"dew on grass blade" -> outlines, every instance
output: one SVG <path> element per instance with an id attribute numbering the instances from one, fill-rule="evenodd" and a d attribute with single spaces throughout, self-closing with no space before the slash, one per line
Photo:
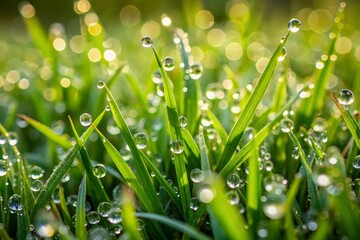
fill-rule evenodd
<path id="1" fill-rule="evenodd" d="M 148 48 L 152 47 L 153 43 L 153 42 L 152 38 L 148 36 L 144 36 L 141 40 L 141 43 L 143 47 Z"/>
<path id="2" fill-rule="evenodd" d="M 147 146 L 148 142 L 148 140 L 147 136 L 143 133 L 138 133 L 134 134 L 134 140 L 136 145 L 138 149 L 143 149 Z"/>
<path id="3" fill-rule="evenodd" d="M 232 173 L 230 174 L 229 174 L 226 180 L 227 186 L 233 189 L 240 187 L 241 180 L 239 175 L 236 173 Z"/>
<path id="4" fill-rule="evenodd" d="M 339 91 L 338 96 L 338 100 L 341 105 L 346 106 L 351 105 L 354 101 L 354 95 L 351 90 L 347 89 L 341 89 L 343 90 Z"/>
<path id="5" fill-rule="evenodd" d="M 111 238 L 108 231 L 104 228 L 99 226 L 94 227 L 96 228 L 92 228 L 88 231 L 87 235 L 87 239 L 90 240 L 100 240 L 98 239 L 105 240 L 110 240 Z"/>
<path id="6" fill-rule="evenodd" d="M 280 128 L 282 132 L 287 133 L 291 132 L 293 130 L 294 124 L 292 120 L 288 118 L 283 118 L 285 119 L 282 119 L 280 124 Z"/>
<path id="7" fill-rule="evenodd" d="M 269 160 L 265 160 L 263 163 L 263 168 L 264 166 L 265 170 L 269 172 L 272 171 L 273 167 L 273 163 Z"/>
<path id="8" fill-rule="evenodd" d="M 99 89 L 103 89 L 105 85 L 105 83 L 101 80 L 99 80 L 97 84 L 97 88 Z"/>
<path id="9" fill-rule="evenodd" d="M 181 140 L 175 140 L 171 142 L 170 145 L 170 151 L 175 154 L 181 154 L 183 152 L 184 148 L 184 146 Z"/>
<path id="10" fill-rule="evenodd" d="M 4 145 L 7 141 L 7 140 L 5 136 L 6 135 L 0 135 L 0 145 Z"/>
<path id="11" fill-rule="evenodd" d="M 266 216 L 271 219 L 278 219 L 282 218 L 285 214 L 286 212 L 286 208 L 285 204 L 286 196 L 283 194 L 277 194 L 271 193 L 262 198 L 263 204 L 263 211 Z"/>
<path id="12" fill-rule="evenodd" d="M 92 211 L 88 213 L 86 217 L 89 224 L 94 224 L 92 225 L 99 223 L 101 219 L 100 214 L 96 211 Z"/>
<path id="13" fill-rule="evenodd" d="M 239 195 L 236 190 L 231 190 L 226 193 L 226 194 L 228 202 L 232 205 L 236 205 L 240 202 L 240 198 Z"/>
<path id="14" fill-rule="evenodd" d="M 8 206 L 11 212 L 14 213 L 21 211 L 23 209 L 23 205 L 21 201 L 21 197 L 17 194 L 13 194 L 9 199 L 8 202 Z"/>
<path id="15" fill-rule="evenodd" d="M 201 64 L 199 63 L 194 63 L 194 64 L 190 66 L 189 71 L 190 77 L 195 80 L 199 79 L 202 75 L 203 72 L 203 68 Z"/>
<path id="16" fill-rule="evenodd" d="M 291 32 L 295 32 L 294 33 L 299 31 L 302 24 L 300 20 L 294 18 L 290 20 L 288 24 L 288 28 Z"/>
<path id="17" fill-rule="evenodd" d="M 360 169 L 360 155 L 356 156 L 352 161 L 352 164 L 354 168 L 359 169 Z"/>
<path id="18" fill-rule="evenodd" d="M 195 168 L 191 170 L 190 175 L 191 180 L 195 183 L 198 183 L 204 180 L 204 174 L 202 170 L 198 168 Z"/>
<path id="19" fill-rule="evenodd" d="M 9 139 L 8 140 L 10 145 L 13 146 L 15 146 L 18 142 L 18 136 L 16 132 L 9 132 L 9 137 L 8 135 Z"/>
<path id="20" fill-rule="evenodd" d="M 51 238 L 56 232 L 58 228 L 58 223 L 55 217 L 51 212 L 45 210 L 41 210 L 36 214 L 35 219 L 35 224 L 34 222 L 35 231 L 40 237 L 45 238 Z"/>
<path id="21" fill-rule="evenodd" d="M 7 174 L 9 167 L 8 162 L 5 160 L 0 160 L 0 177 L 3 176 L 5 176 Z"/>
<path id="22" fill-rule="evenodd" d="M 112 205 L 108 202 L 103 202 L 99 204 L 97 208 L 97 212 L 103 217 L 108 217 L 110 209 L 112 208 Z"/>
<path id="23" fill-rule="evenodd" d="M 38 179 L 42 178 L 45 172 L 44 169 L 43 169 L 39 166 L 33 166 L 30 171 L 30 175 L 29 173 L 30 178 L 35 180 Z"/>
<path id="24" fill-rule="evenodd" d="M 198 198 L 201 202 L 206 203 L 210 203 L 213 199 L 215 195 L 213 191 L 209 188 L 207 187 L 203 187 L 205 188 L 200 189 L 198 193 Z"/>
<path id="25" fill-rule="evenodd" d="M 162 76 L 160 71 L 159 70 L 155 70 L 152 75 L 152 81 L 156 84 L 160 84 L 162 81 Z"/>
<path id="26" fill-rule="evenodd" d="M 295 148 L 292 152 L 291 154 L 292 156 L 295 160 L 299 159 L 299 152 L 298 148 Z"/>
<path id="27" fill-rule="evenodd" d="M 38 180 L 34 180 L 31 184 L 31 190 L 34 192 L 39 192 L 43 186 L 44 185 L 42 181 L 37 179 Z"/>
<path id="28" fill-rule="evenodd" d="M 84 113 L 80 115 L 80 122 L 82 126 L 87 127 L 91 125 L 92 121 L 92 116 L 88 113 Z"/>
<path id="29" fill-rule="evenodd" d="M 195 197 L 193 197 L 192 199 L 191 197 L 190 204 L 190 209 L 194 211 L 197 211 L 199 209 L 200 203 L 199 199 Z"/>
<path id="30" fill-rule="evenodd" d="M 108 218 L 107 216 L 108 221 L 112 224 L 117 224 L 121 222 L 122 218 L 121 213 L 121 209 L 117 207 L 114 207 L 110 209 L 108 213 Z"/>
<path id="31" fill-rule="evenodd" d="M 165 57 L 162 61 L 162 65 L 163 65 L 165 71 L 172 71 L 175 67 L 175 63 L 173 58 L 169 57 Z"/>
<path id="32" fill-rule="evenodd" d="M 102 164 L 97 164 L 93 166 L 93 171 L 94 175 L 98 178 L 102 178 L 106 176 L 106 169 L 104 165 Z"/>
<path id="33" fill-rule="evenodd" d="M 138 231 L 142 231 L 143 230 L 145 226 L 145 222 L 141 219 L 137 219 L 137 229 Z"/>
<path id="34" fill-rule="evenodd" d="M 278 58 L 278 62 L 282 62 L 285 58 L 287 54 L 287 51 L 285 47 L 284 46 L 279 57 Z"/>
<path id="35" fill-rule="evenodd" d="M 187 125 L 188 121 L 186 117 L 184 116 L 180 116 L 179 119 L 180 126 L 181 128 L 185 128 Z"/>

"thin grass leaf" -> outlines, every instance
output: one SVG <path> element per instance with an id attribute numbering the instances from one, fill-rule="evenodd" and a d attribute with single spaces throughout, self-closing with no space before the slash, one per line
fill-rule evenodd
<path id="1" fill-rule="evenodd" d="M 81 147 L 78 145 L 74 145 L 68 152 L 64 159 L 57 165 L 37 197 L 33 208 L 31 212 L 31 216 L 33 216 L 39 208 L 43 207 L 51 196 L 60 182 L 61 180 L 70 168 L 73 162 L 78 155 Z M 88 138 L 98 124 L 99 124 L 105 112 L 104 110 L 95 120 L 92 125 L 88 127 L 81 137 L 81 142 L 86 142 Z"/>
<path id="2" fill-rule="evenodd" d="M 182 131 L 182 135 L 185 146 L 184 150 L 186 155 L 187 161 L 190 166 L 194 168 L 198 166 L 200 166 L 200 160 L 199 162 L 200 156 L 200 151 L 197 145 L 196 144 L 194 139 L 189 131 L 185 128 L 184 128 L 180 131 Z"/>
<path id="3" fill-rule="evenodd" d="M 224 168 L 220 171 L 219 176 L 225 177 L 235 170 L 235 169 L 249 157 L 251 150 L 251 149 L 256 148 L 260 145 L 271 132 L 273 128 L 283 117 L 283 112 L 291 107 L 292 105 L 297 99 L 301 91 L 300 91 L 298 95 L 294 96 L 282 109 L 275 117 L 275 118 L 259 131 L 252 140 L 245 145 L 241 150 L 230 159 Z"/>
<path id="4" fill-rule="evenodd" d="M 216 168 L 219 172 L 224 167 L 231 158 L 242 137 L 244 131 L 250 122 L 255 112 L 258 105 L 262 99 L 269 85 L 275 70 L 279 57 L 288 38 L 290 33 L 290 30 L 282 42 L 279 45 L 270 60 L 259 81 L 257 85 L 240 115 L 238 119 L 234 125 L 231 131 L 225 144 L 224 149 L 221 155 Z"/>
<path id="5" fill-rule="evenodd" d="M 246 240 L 252 239 L 247 229 L 245 221 L 242 216 L 239 212 L 237 208 L 229 203 L 223 189 L 224 189 L 224 185 L 219 178 L 211 184 L 212 193 L 213 191 L 214 195 L 213 200 L 209 203 L 209 207 L 219 223 L 227 237 L 230 239 L 238 239 L 239 236 Z"/>
<path id="6" fill-rule="evenodd" d="M 139 84 L 137 80 L 136 80 L 134 76 L 128 73 L 125 73 L 125 75 L 127 78 L 130 85 L 132 89 L 132 91 L 136 97 L 141 107 L 142 110 L 143 108 L 145 112 L 147 108 L 147 101 L 145 97 L 146 96 L 143 91 L 143 89 L 141 89 Z"/>
<path id="7" fill-rule="evenodd" d="M 208 152 L 204 137 L 203 128 L 204 127 L 200 126 L 199 131 L 199 140 L 200 154 L 201 164 L 201 168 L 204 173 L 204 178 L 206 179 L 209 177 L 211 177 L 211 171 L 212 171 L 209 160 L 208 156 Z"/>
<path id="8" fill-rule="evenodd" d="M 347 109 L 346 109 L 342 106 L 340 104 L 336 96 L 332 93 L 330 93 L 332 98 L 335 103 L 337 107 L 340 111 L 343 118 L 350 132 L 353 137 L 358 149 L 360 149 L 360 128 L 357 122 Z"/>
<path id="9" fill-rule="evenodd" d="M 77 198 L 76 213 L 75 225 L 76 237 L 79 239 L 86 239 L 86 225 L 85 210 L 86 190 L 86 173 L 84 173 L 84 176 L 81 182 L 79 189 Z"/>
<path id="10" fill-rule="evenodd" d="M 22 114 L 18 114 L 19 117 L 23 119 L 27 122 L 37 130 L 47 137 L 49 139 L 53 141 L 58 144 L 65 149 L 69 150 L 72 146 L 71 142 L 69 138 L 63 135 L 60 135 L 56 133 L 50 128 L 43 124 L 27 116 Z"/>
<path id="11" fill-rule="evenodd" d="M 64 191 L 62 186 L 59 186 L 59 195 L 61 211 L 62 212 L 65 224 L 69 226 L 72 226 L 72 221 L 71 216 L 68 209 L 66 200 L 64 195 Z"/>
<path id="12" fill-rule="evenodd" d="M 94 190 L 90 193 L 93 200 L 98 204 L 102 202 L 108 202 L 110 201 L 109 197 L 108 197 L 103 185 L 98 177 L 95 176 L 91 162 L 89 158 L 88 153 L 83 143 L 80 139 L 78 134 L 77 133 L 74 125 L 69 115 L 68 117 L 77 143 L 80 147 L 80 153 L 82 161 L 86 171 L 87 175 L 88 178 L 91 183 L 90 187 Z"/>
<path id="13" fill-rule="evenodd" d="M 228 137 L 228 135 L 226 131 L 223 127 L 219 120 L 217 118 L 212 112 L 209 108 L 206 112 L 211 121 L 212 121 L 212 125 L 219 135 L 222 142 L 223 143 L 225 143 Z"/>
<path id="14" fill-rule="evenodd" d="M 0 239 L 7 240 L 12 240 L 6 231 L 6 229 L 4 227 L 3 223 L 0 223 Z"/>
<path id="15" fill-rule="evenodd" d="M 317 144 L 313 138 L 314 137 L 309 137 L 311 144 L 314 150 L 315 154 L 318 159 L 319 160 L 323 160 L 325 158 L 325 154 L 321 149 L 319 145 Z"/>
<path id="16" fill-rule="evenodd" d="M 312 234 L 311 234 L 309 239 L 312 240 L 324 240 L 329 239 L 329 234 L 331 230 L 332 225 L 329 218 L 323 217 L 321 217 L 318 221 L 318 227 L 316 231 Z"/>
<path id="17" fill-rule="evenodd" d="M 161 72 L 164 86 L 164 91 L 165 101 L 167 108 L 167 114 L 170 125 L 170 136 L 172 141 L 176 141 L 175 140 L 183 142 L 182 134 L 180 125 L 179 121 L 179 117 L 174 94 L 171 88 L 170 81 L 161 63 L 161 61 L 153 47 L 153 52 L 156 59 Z M 189 216 L 189 209 L 191 196 L 190 191 L 189 182 L 186 169 L 185 162 L 184 154 L 175 154 L 174 159 L 175 169 L 178 185 L 179 190 L 185 218 L 187 220 Z"/>
<path id="18" fill-rule="evenodd" d="M 137 212 L 135 216 L 146 219 L 154 220 L 169 226 L 174 229 L 185 234 L 190 237 L 200 240 L 209 240 L 212 238 L 210 238 L 196 229 L 187 224 L 184 223 L 178 220 L 169 218 L 167 217 L 156 214 L 150 213 Z"/>
<path id="19" fill-rule="evenodd" d="M 122 197 L 123 203 L 121 207 L 122 213 L 122 220 L 123 218 L 122 225 L 125 229 L 125 233 L 127 233 L 129 237 L 129 239 L 135 239 L 133 240 L 141 239 L 141 237 L 137 228 L 137 219 L 135 218 L 134 211 L 135 213 L 134 198 L 133 193 L 124 189 L 122 192 Z"/>

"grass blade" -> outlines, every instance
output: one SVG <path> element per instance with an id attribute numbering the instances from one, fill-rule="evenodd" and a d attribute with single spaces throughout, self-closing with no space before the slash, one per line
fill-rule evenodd
<path id="1" fill-rule="evenodd" d="M 163 216 L 151 213 L 142 213 L 139 212 L 135 215 L 141 218 L 148 219 L 160 222 L 171 227 L 172 228 L 178 231 L 182 232 L 188 236 L 199 240 L 210 240 L 211 238 L 200 232 L 196 229 L 187 224 L 184 223 L 175 219 L 173 219 Z"/>
<path id="2" fill-rule="evenodd" d="M 133 240 L 141 239 L 141 237 L 138 230 L 137 229 L 137 219 L 136 219 L 134 214 L 135 210 L 134 203 L 134 198 L 133 193 L 124 189 L 122 192 L 123 195 L 122 200 L 123 198 L 123 203 L 121 207 L 122 211 L 122 220 L 123 218 L 122 224 L 125 230 L 129 237 L 129 239 L 135 239 Z"/>
<path id="3" fill-rule="evenodd" d="M 59 186 L 59 195 L 60 201 L 61 211 L 63 214 L 64 221 L 66 225 L 71 226 L 72 226 L 72 221 L 67 205 L 64 193 L 63 187 L 61 186 Z"/>
<path id="4" fill-rule="evenodd" d="M 78 193 L 76 209 L 76 216 L 75 223 L 76 237 L 79 239 L 86 239 L 86 227 L 85 210 L 86 190 L 86 173 L 85 173 L 80 185 Z"/>
<path id="5" fill-rule="evenodd" d="M 257 107 L 264 95 L 269 85 L 275 70 L 279 57 L 288 38 L 290 33 L 290 30 L 284 39 L 280 44 L 271 58 L 258 83 L 254 91 L 250 97 L 248 101 L 231 131 L 225 144 L 224 149 L 221 155 L 217 165 L 217 170 L 220 171 L 227 163 L 231 158 L 242 137 L 244 131 L 250 122 L 255 112 Z"/>
<path id="6" fill-rule="evenodd" d="M 212 125 L 219 135 L 221 139 L 222 143 L 225 143 L 228 137 L 228 135 L 226 131 L 223 127 L 219 120 L 217 118 L 212 112 L 209 108 L 206 112 L 208 116 L 212 122 Z"/>

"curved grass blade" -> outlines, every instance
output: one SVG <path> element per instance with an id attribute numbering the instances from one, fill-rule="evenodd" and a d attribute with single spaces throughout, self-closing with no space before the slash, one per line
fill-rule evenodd
<path id="1" fill-rule="evenodd" d="M 84 176 L 81 182 L 78 193 L 77 199 L 76 212 L 75 225 L 76 237 L 79 239 L 86 239 L 86 227 L 85 210 L 86 190 L 86 173 L 84 173 Z"/>
<path id="2" fill-rule="evenodd" d="M 224 168 L 220 171 L 219 176 L 225 177 L 233 171 L 243 162 L 249 157 L 251 150 L 252 149 L 258 147 L 265 139 L 271 132 L 273 128 L 283 117 L 283 112 L 289 108 L 297 99 L 301 91 L 300 91 L 298 95 L 294 96 L 282 109 L 275 117 L 275 118 L 259 131 L 253 139 L 249 142 L 236 154 L 230 159 Z"/>
<path id="3" fill-rule="evenodd" d="M 6 233 L 6 229 L 4 227 L 3 223 L 0 223 L 0 239 L 7 240 L 11 240 L 11 239 L 7 232 Z"/>
<path id="4" fill-rule="evenodd" d="M 64 221 L 68 226 L 72 226 L 72 221 L 67 205 L 66 200 L 64 195 L 64 191 L 62 186 L 59 186 L 59 195 L 60 201 L 61 211 L 63 214 Z"/>
<path id="5" fill-rule="evenodd" d="M 71 166 L 73 162 L 78 155 L 81 147 L 78 145 L 74 145 L 68 152 L 64 159 L 57 165 L 42 189 L 41 190 L 35 201 L 35 203 L 30 216 L 33 216 L 39 208 L 44 206 L 53 193 L 63 177 L 67 173 Z M 104 110 L 95 120 L 92 125 L 88 127 L 81 137 L 81 141 L 86 142 L 88 138 L 98 124 L 99 124 L 105 112 Z"/>
<path id="6" fill-rule="evenodd" d="M 227 141 L 228 137 L 228 135 L 226 131 L 223 127 L 219 120 L 217 118 L 212 112 L 209 108 L 206 112 L 208 116 L 212 122 L 212 125 L 215 129 L 219 135 L 223 144 L 224 143 Z"/>
<path id="7" fill-rule="evenodd" d="M 41 123 L 27 116 L 22 114 L 18 114 L 19 117 L 23 119 L 27 122 L 37 130 L 47 137 L 49 139 L 53 141 L 58 144 L 65 149 L 69 150 L 72 146 L 70 139 L 63 135 L 59 135 L 52 130 L 52 129 Z"/>
<path id="8" fill-rule="evenodd" d="M 194 139 L 188 129 L 183 128 L 182 130 L 181 128 L 183 140 L 185 144 L 185 146 L 184 150 L 187 157 L 188 161 L 187 161 L 190 166 L 194 168 L 201 165 L 200 164 L 199 160 L 200 158 L 200 152 L 198 147 L 196 144 Z"/>
<path id="9" fill-rule="evenodd" d="M 77 143 L 80 147 L 80 152 L 81 158 L 87 174 L 87 176 L 89 180 L 92 184 L 91 185 L 93 191 L 89 192 L 89 195 L 91 192 L 92 197 L 96 202 L 98 204 L 102 202 L 109 202 L 110 200 L 99 178 L 97 178 L 94 174 L 92 165 L 88 155 L 88 153 L 83 143 L 80 139 L 77 133 L 74 125 L 69 115 L 69 120 Z"/>
<path id="10" fill-rule="evenodd" d="M 122 196 L 123 203 L 121 207 L 122 213 L 122 220 L 123 218 L 122 224 L 125 230 L 129 237 L 129 239 L 135 239 L 133 240 L 141 239 L 141 237 L 138 230 L 137 229 L 137 219 L 136 219 L 134 214 L 135 210 L 134 203 L 134 198 L 133 193 L 124 189 L 122 192 L 123 198 Z"/>
<path id="11" fill-rule="evenodd" d="M 200 240 L 208 240 L 212 239 L 210 238 L 201 232 L 187 224 L 175 219 L 173 219 L 163 216 L 157 214 L 149 213 L 137 212 L 136 215 L 137 216 L 141 218 L 157 221 L 164 224 L 169 226 L 174 229 L 185 234 L 190 237 Z"/>
<path id="12" fill-rule="evenodd" d="M 182 142 L 183 141 L 181 129 L 179 121 L 179 117 L 174 94 L 171 88 L 170 81 L 161 63 L 161 61 L 156 52 L 154 48 L 152 48 L 159 67 L 161 72 L 164 86 L 164 91 L 165 101 L 167 108 L 167 114 L 170 125 L 170 136 L 172 141 L 178 140 Z M 181 201 L 183 208 L 184 216 L 186 220 L 189 218 L 189 209 L 191 196 L 188 178 L 186 170 L 185 162 L 185 158 L 183 154 L 175 154 L 174 161 L 177 180 L 180 193 Z"/>
<path id="13" fill-rule="evenodd" d="M 279 45 L 270 60 L 259 81 L 255 89 L 244 108 L 241 112 L 239 117 L 232 129 L 225 144 L 224 149 L 221 155 L 216 168 L 219 172 L 224 167 L 231 158 L 242 137 L 244 131 L 250 122 L 255 112 L 257 107 L 264 95 L 269 85 L 275 70 L 279 57 L 288 38 L 290 34 L 290 30 L 283 40 Z"/>
<path id="14" fill-rule="evenodd" d="M 343 118 L 350 132 L 353 137 L 358 149 L 360 149 L 360 128 L 357 122 L 354 118 L 349 112 L 350 111 L 346 110 L 343 106 L 341 106 L 336 97 L 333 93 L 330 93 L 332 98 L 335 103 L 337 107 L 340 111 Z"/>

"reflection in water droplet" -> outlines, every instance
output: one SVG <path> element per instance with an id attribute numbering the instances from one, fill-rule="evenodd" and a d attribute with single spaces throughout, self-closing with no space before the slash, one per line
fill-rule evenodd
<path id="1" fill-rule="evenodd" d="M 88 223 L 92 224 L 96 224 L 100 222 L 101 218 L 100 219 L 100 214 L 96 211 L 92 211 L 87 214 L 87 219 Z"/>
<path id="2" fill-rule="evenodd" d="M 134 139 L 136 145 L 138 149 L 143 149 L 147 146 L 148 142 L 147 136 L 143 133 L 137 133 L 133 135 Z"/>
<path id="3" fill-rule="evenodd" d="M 5 160 L 0 160 L 0 176 L 4 176 L 6 175 L 9 168 L 8 162 Z"/>
<path id="4" fill-rule="evenodd" d="M 300 20 L 294 18 L 290 20 L 288 24 L 288 29 L 292 32 L 297 32 L 299 31 L 302 24 Z"/>
<path id="5" fill-rule="evenodd" d="M 104 88 L 105 84 L 102 80 L 99 80 L 97 84 L 97 88 L 100 89 Z"/>
<path id="6" fill-rule="evenodd" d="M 152 38 L 148 36 L 144 36 L 141 40 L 141 43 L 143 47 L 148 48 L 152 47 L 153 43 L 153 42 Z"/>
<path id="7" fill-rule="evenodd" d="M 80 122 L 82 126 L 86 126 L 84 127 L 90 126 L 90 125 L 92 122 L 92 118 L 90 114 L 88 113 L 84 113 L 82 114 L 81 114 L 80 118 Z"/>
<path id="8" fill-rule="evenodd" d="M 195 168 L 191 170 L 190 175 L 191 180 L 196 183 L 200 182 L 204 180 L 204 174 L 202 170 L 198 168 Z"/>
<path id="9" fill-rule="evenodd" d="M 98 178 L 102 178 L 106 176 L 106 169 L 104 165 L 102 164 L 97 164 L 93 166 L 93 171 L 94 175 Z"/>
<path id="10" fill-rule="evenodd" d="M 233 173 L 229 174 L 226 180 L 226 182 L 228 186 L 229 187 L 233 189 L 240 187 L 240 184 L 241 180 L 238 174 L 236 173 Z"/>
<path id="11" fill-rule="evenodd" d="M 181 154 L 183 152 L 184 148 L 182 141 L 178 140 L 175 140 L 171 142 L 170 147 L 171 152 L 175 154 Z"/>
<path id="12" fill-rule="evenodd" d="M 281 131 L 285 133 L 288 133 L 293 130 L 294 125 L 291 119 L 287 118 L 285 118 L 281 120 L 280 127 Z"/>
<path id="13" fill-rule="evenodd" d="M 97 210 L 98 213 L 103 217 L 108 217 L 110 209 L 112 208 L 112 205 L 108 202 L 103 202 L 99 204 Z"/>
<path id="14" fill-rule="evenodd" d="M 8 202 L 8 206 L 10 210 L 10 211 L 14 213 L 22 210 L 23 208 L 23 204 L 21 202 L 21 198 L 18 194 L 14 194 L 9 198 Z"/>
<path id="15" fill-rule="evenodd" d="M 191 78 L 195 80 L 199 79 L 202 75 L 203 71 L 203 68 L 201 64 L 200 63 L 196 63 L 192 65 L 191 65 L 189 69 L 189 73 Z"/>
<path id="16" fill-rule="evenodd" d="M 354 168 L 359 169 L 360 169 L 360 155 L 356 156 L 352 161 L 352 164 Z"/>
<path id="17" fill-rule="evenodd" d="M 180 116 L 179 119 L 180 126 L 181 128 L 185 128 L 187 125 L 188 121 L 186 117 L 184 116 Z"/>
<path id="18" fill-rule="evenodd" d="M 338 100 L 341 105 L 346 106 L 351 105 L 354 101 L 354 94 L 348 89 L 341 89 L 343 90 L 339 91 L 338 96 Z"/>
<path id="19" fill-rule="evenodd" d="M 175 63 L 173 58 L 169 57 L 165 57 L 162 61 L 162 65 L 163 65 L 165 71 L 172 71 L 175 67 Z"/>

